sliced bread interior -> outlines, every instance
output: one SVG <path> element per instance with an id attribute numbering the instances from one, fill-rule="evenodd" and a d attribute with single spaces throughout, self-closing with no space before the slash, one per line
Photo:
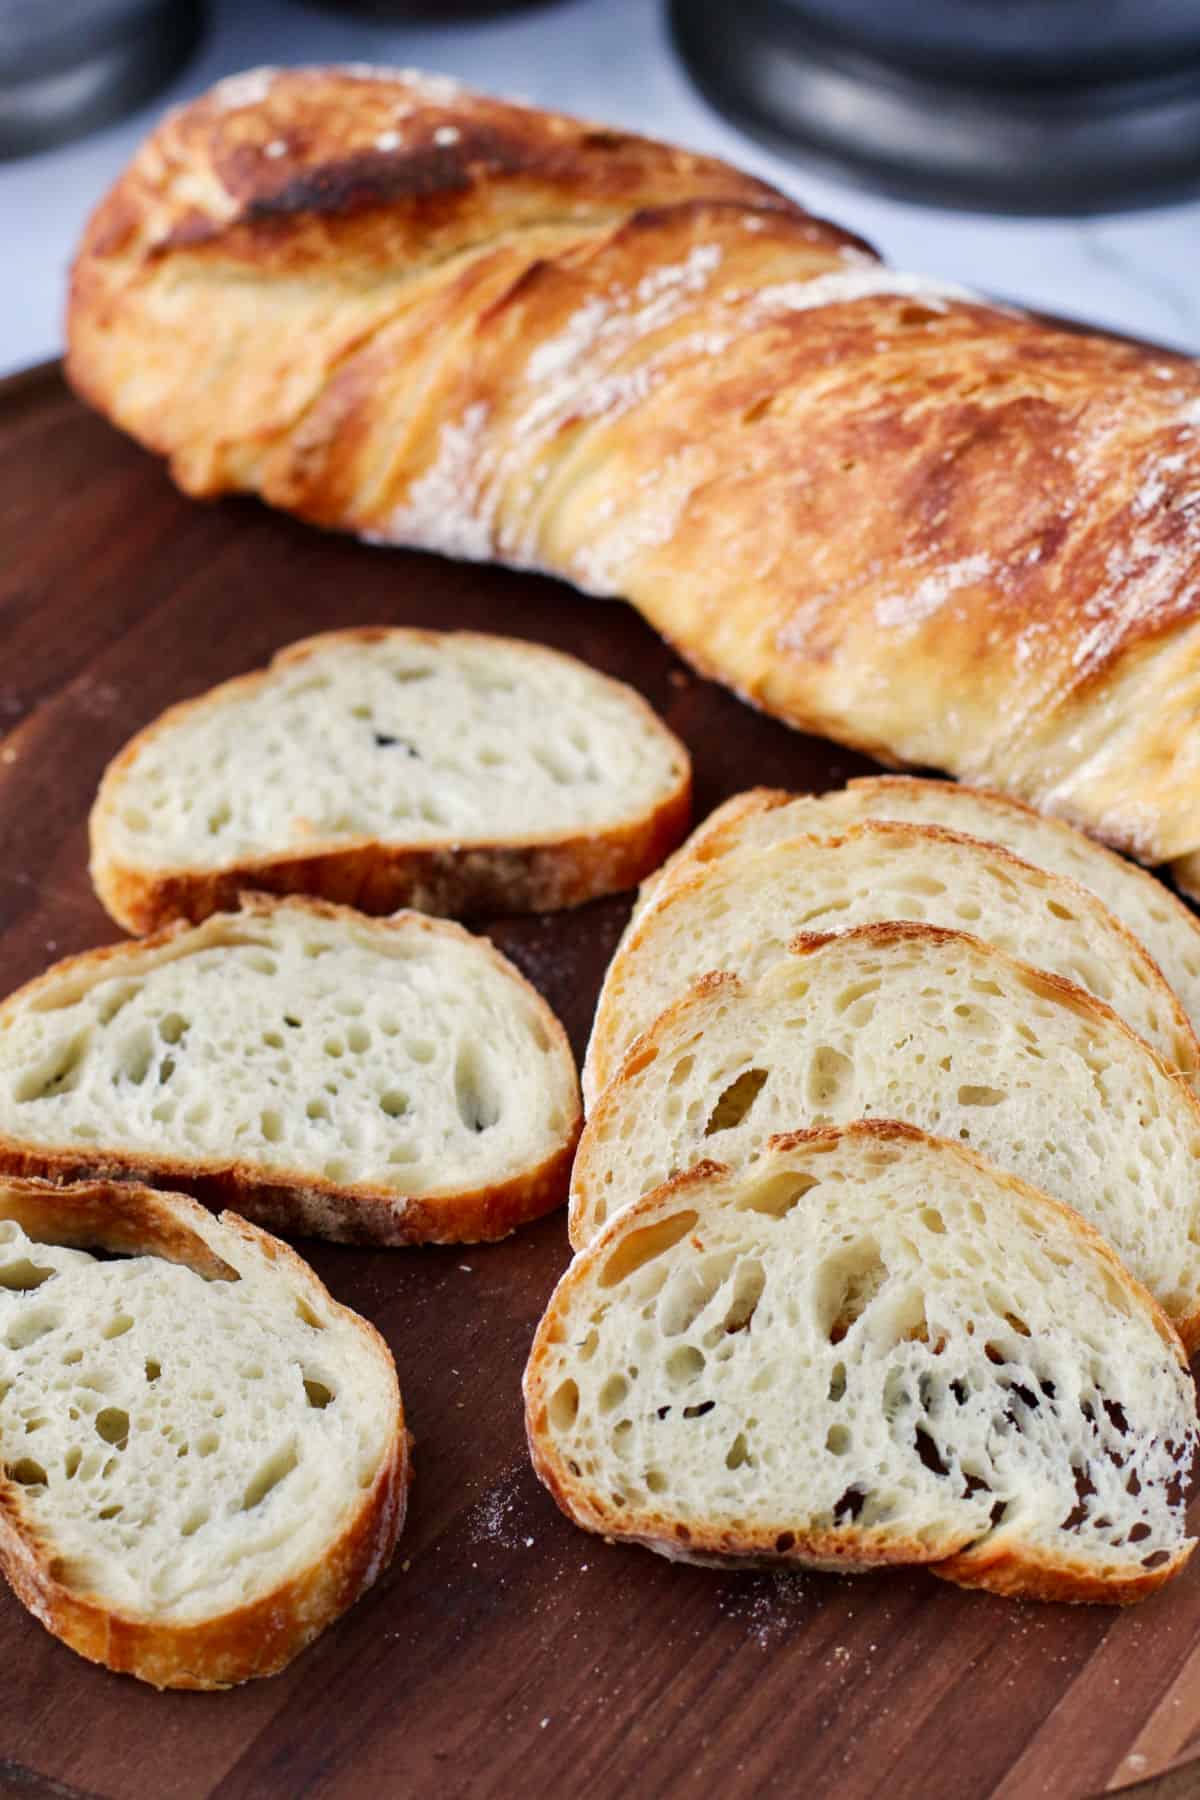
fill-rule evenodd
<path id="1" fill-rule="evenodd" d="M 409 1473 L 408 1443 L 392 1356 L 373 1326 L 338 1304 L 294 1251 L 230 1213 L 216 1220 L 187 1198 L 129 1184 L 64 1186 L 0 1180 L 0 1562 L 20 1599 L 57 1635 L 82 1655 L 162 1687 L 217 1687 L 276 1672 L 359 1596 L 387 1563 L 403 1521 Z"/>
<path id="2" fill-rule="evenodd" d="M 0 1006 L 0 1168 L 18 1173 L 60 1176 L 101 1171 L 163 1181 L 290 1231 L 377 1244 L 496 1238 L 563 1201 L 579 1122 L 577 1075 L 564 1032 L 542 999 L 491 945 L 452 924 L 409 912 L 384 922 L 314 901 L 252 899 L 243 910 L 61 962 Z"/>
<path id="3" fill-rule="evenodd" d="M 593 1110 L 580 1142 L 572 1174 L 571 1239 L 577 1248 L 591 1241 L 614 1212 L 707 1156 L 738 1169 L 760 1154 L 770 1137 L 800 1125 L 839 1124 L 870 1116 L 907 1121 L 935 1135 L 969 1144 L 988 1160 L 1075 1208 L 1097 1227 L 1163 1306 L 1189 1347 L 1200 1341 L 1200 1107 L 1189 1088 L 1107 1007 L 1071 984 L 1030 968 L 974 938 L 919 924 L 891 922 L 803 941 L 751 986 L 728 974 L 705 977 L 639 1040 Z"/>
<path id="4" fill-rule="evenodd" d="M 600 995 L 585 1067 L 584 1085 L 589 1108 L 615 1073 L 630 1044 L 700 974 L 728 971 L 752 981 L 778 960 L 795 935 L 905 918 L 970 932 L 1029 963 L 1074 981 L 1108 1003 L 1173 1066 L 1194 1071 L 1200 1063 L 1200 1049 L 1181 1005 L 1144 949 L 1092 894 L 1072 881 L 1025 863 L 1000 847 L 931 826 L 871 820 L 836 838 L 802 838 L 718 859 L 651 906 L 616 952 Z"/>
<path id="5" fill-rule="evenodd" d="M 537 1330 L 525 1377 L 527 1431 L 535 1468 L 565 1511 L 584 1528 L 682 1557 L 776 1560 L 850 1570 L 882 1563 L 931 1563 L 951 1579 L 1008 1593 L 1072 1600 L 1132 1601 L 1177 1572 L 1189 1555 L 1182 1496 L 1195 1442 L 1194 1392 L 1184 1353 L 1166 1317 L 1094 1230 L 1073 1213 L 961 1148 L 901 1125 L 871 1122 L 777 1139 L 751 1168 L 734 1173 L 706 1163 L 622 1211 L 566 1271 Z"/>
<path id="6" fill-rule="evenodd" d="M 836 835 L 870 818 L 938 825 L 1002 845 L 1027 862 L 1075 880 L 1096 895 L 1156 960 L 1194 1025 L 1200 1024 L 1200 919 L 1157 878 L 1062 821 L 1050 818 L 1012 798 L 948 781 L 902 776 L 860 777 L 841 789 L 814 796 L 796 796 L 780 790 L 756 789 L 733 797 L 702 823 L 664 868 L 660 879 L 652 877 L 644 884 L 638 907 L 657 902 L 678 882 L 720 857 L 785 841 L 799 834 Z"/>
<path id="7" fill-rule="evenodd" d="M 550 910 L 631 886 L 659 863 L 687 828 L 691 766 L 685 749 L 635 691 L 576 660 L 540 646 L 472 633 L 373 628 L 332 633 L 297 643 L 261 670 L 170 710 L 126 746 L 107 771 L 91 817 L 92 876 L 100 898 L 116 921 L 136 932 L 235 905 L 239 888 L 307 892 L 381 914 L 405 905 L 448 914 Z"/>

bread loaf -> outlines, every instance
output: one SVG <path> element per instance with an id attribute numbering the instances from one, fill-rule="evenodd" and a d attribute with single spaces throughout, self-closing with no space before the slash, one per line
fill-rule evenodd
<path id="1" fill-rule="evenodd" d="M 836 838 L 795 838 L 763 849 L 717 859 L 648 909 L 609 967 L 597 1008 L 583 1076 L 589 1109 L 614 1075 L 634 1039 L 701 974 L 725 970 L 752 981 L 780 958 L 795 935 L 902 918 L 970 932 L 1021 960 L 1074 982 L 1106 1002 L 1172 1066 L 1189 1072 L 1200 1068 L 1200 1052 L 1184 1011 L 1146 952 L 1094 896 L 1074 882 L 1026 863 L 1002 848 L 935 827 L 871 820 Z"/>
<path id="2" fill-rule="evenodd" d="M 312 520 L 376 540 L 553 571 L 591 592 L 624 596 L 694 664 L 778 717 L 890 760 L 934 767 L 1020 795 L 1150 862 L 1200 850 L 1197 726 L 1200 656 L 1200 370 L 1186 357 L 1060 329 L 940 282 L 892 272 L 861 242 L 722 163 L 596 126 L 465 92 L 443 78 L 356 69 L 262 70 L 233 78 L 164 120 L 93 215 L 75 260 L 67 325 L 69 375 L 82 395 L 169 460 L 176 479 L 193 494 L 249 491 Z"/>
<path id="3" fill-rule="evenodd" d="M 1133 1601 L 1180 1570 L 1193 1546 L 1184 1535 L 1183 1490 L 1195 1443 L 1194 1394 L 1182 1347 L 1160 1309 L 1080 1217 L 961 1149 L 900 1125 L 877 1122 L 777 1138 L 754 1166 L 737 1174 L 705 1163 L 622 1211 L 565 1272 L 536 1333 L 525 1377 L 527 1429 L 535 1468 L 565 1512 L 586 1529 L 687 1559 L 804 1563 L 847 1571 L 888 1563 L 922 1563 L 965 1585 L 1048 1599 Z"/>
<path id="4" fill-rule="evenodd" d="M 739 1170 L 760 1153 L 769 1138 L 798 1125 L 844 1124 L 863 1117 L 899 1119 L 975 1149 L 990 1162 L 1073 1207 L 1098 1228 L 1169 1314 L 1189 1349 L 1200 1341 L 1200 1107 L 1189 1088 L 1103 1005 L 1074 985 L 1031 969 L 973 938 L 912 923 L 870 925 L 831 936 L 802 939 L 753 985 L 730 975 L 707 976 L 665 1012 L 635 1045 L 587 1121 L 572 1172 L 571 1237 L 576 1248 L 589 1243 L 614 1212 L 707 1156 Z"/>
<path id="5" fill-rule="evenodd" d="M 383 922 L 318 902 L 255 898 L 241 910 L 60 962 L 0 1005 L 0 1170 L 37 1176 L 132 1175 L 175 1186 L 289 1232 L 377 1244 L 494 1240 L 562 1202 L 580 1119 L 574 1063 L 562 1029 L 540 997 L 490 945 L 453 925 L 408 912 Z"/>
<path id="6" fill-rule="evenodd" d="M 161 1687 L 213 1688 L 277 1672 L 366 1589 L 386 1565 L 403 1522 L 411 1463 L 393 1360 L 374 1327 L 333 1301 L 311 1270 L 290 1249 L 229 1212 L 217 1221 L 187 1198 L 121 1183 L 65 1186 L 0 1180 L 0 1563 L 19 1597 L 51 1631 L 83 1656 Z"/>
<path id="7" fill-rule="evenodd" d="M 116 920 L 134 932 L 236 906 L 241 889 L 307 892 L 381 914 L 406 906 L 452 915 L 555 909 L 631 886 L 660 862 L 686 826 L 691 782 L 688 754 L 635 692 L 569 657 L 532 645 L 476 634 L 374 628 L 325 634 L 282 651 L 269 667 L 170 710 L 136 737 L 108 768 L 91 818 L 92 876 L 100 898 Z"/>

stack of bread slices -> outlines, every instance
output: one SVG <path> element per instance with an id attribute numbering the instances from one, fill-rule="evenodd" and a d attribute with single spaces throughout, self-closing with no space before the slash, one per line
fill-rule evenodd
<path id="1" fill-rule="evenodd" d="M 1197 1433 L 1188 1355 L 1200 1342 L 1200 1110 L 1192 1088 L 1200 1060 L 1200 923 L 1160 883 L 1069 828 L 1006 799 L 940 781 L 879 777 L 818 798 L 754 791 L 720 807 L 643 890 L 600 997 L 583 1077 L 589 1112 L 573 1169 L 569 1233 L 576 1254 L 540 1325 L 526 1374 L 527 1422 L 534 1464 L 563 1507 L 585 1527 L 690 1558 L 777 1559 L 844 1568 L 917 1561 L 958 1582 L 1044 1597 L 1132 1601 L 1167 1579 L 1189 1556 L 1182 1502 Z"/>

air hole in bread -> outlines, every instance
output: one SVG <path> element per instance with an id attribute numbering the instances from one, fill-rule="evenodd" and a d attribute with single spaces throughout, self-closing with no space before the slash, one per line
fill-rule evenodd
<path id="1" fill-rule="evenodd" d="M 713 1107 L 704 1128 L 704 1136 L 708 1137 L 741 1124 L 750 1113 L 768 1077 L 768 1070 L 753 1068 L 744 1072 L 724 1088 Z"/>
<path id="2" fill-rule="evenodd" d="M 305 1298 L 301 1297 L 296 1300 L 295 1308 L 296 1314 L 303 1323 L 316 1330 L 323 1330 L 325 1325 Z"/>
<path id="3" fill-rule="evenodd" d="M 55 1273 L 54 1269 L 37 1267 L 29 1257 L 22 1257 L 0 1267 L 0 1287 L 12 1291 L 34 1291 Z"/>
<path id="4" fill-rule="evenodd" d="M 787 1173 L 768 1177 L 748 1191 L 738 1203 L 739 1210 L 751 1211 L 778 1219 L 786 1217 L 806 1194 L 818 1185 L 817 1178 L 804 1174 Z"/>
<path id="5" fill-rule="evenodd" d="M 58 1052 L 49 1064 L 27 1072 L 14 1084 L 13 1093 L 14 1100 L 19 1103 L 37 1101 L 73 1091 L 79 1085 L 90 1034 L 85 1030 L 77 1033 Z"/>
<path id="6" fill-rule="evenodd" d="M 795 1533 L 786 1530 L 775 1538 L 775 1551 L 783 1555 L 795 1547 L 796 1540 Z"/>
<path id="7" fill-rule="evenodd" d="M 841 1524 L 848 1518 L 852 1523 L 857 1521 L 864 1507 L 867 1496 L 860 1488 L 852 1485 L 845 1490 L 835 1503 L 833 1509 L 833 1519 L 835 1524 Z"/>
<path id="8" fill-rule="evenodd" d="M 5 1336 L 5 1343 L 12 1350 L 27 1348 L 49 1332 L 58 1327 L 61 1321 L 57 1314 L 42 1310 L 27 1312 L 17 1317 L 10 1326 Z"/>
<path id="9" fill-rule="evenodd" d="M 24 1457 L 6 1465 L 5 1472 L 9 1479 L 23 1486 L 47 1485 L 48 1481 L 47 1473 L 42 1465 L 32 1458 Z"/>
<path id="10" fill-rule="evenodd" d="M 936 1442 L 930 1433 L 922 1426 L 917 1426 L 914 1435 L 914 1443 L 921 1463 L 929 1471 L 941 1477 L 950 1475 L 950 1468 L 944 1461 Z"/>
<path id="11" fill-rule="evenodd" d="M 133 1325 L 133 1320 L 128 1314 L 118 1313 L 113 1316 L 104 1327 L 101 1333 L 102 1338 L 107 1341 L 115 1340 L 130 1330 Z"/>
<path id="12" fill-rule="evenodd" d="M 74 1478 L 82 1460 L 82 1452 L 78 1446 L 72 1445 L 66 1451 L 63 1465 L 65 1478 L 69 1480 Z"/>
<path id="13" fill-rule="evenodd" d="M 644 1480 L 646 1488 L 652 1493 L 661 1493 L 665 1491 L 668 1485 L 666 1476 L 662 1471 L 655 1469 L 650 1469 L 645 1472 Z"/>
<path id="14" fill-rule="evenodd" d="M 822 1045 L 815 1048 L 809 1063 L 806 1091 L 807 1103 L 814 1113 L 823 1113 L 836 1108 L 847 1087 L 851 1085 L 854 1073 L 853 1065 L 849 1058 L 829 1045 Z"/>
<path id="15" fill-rule="evenodd" d="M 963 1106 L 988 1107 L 996 1106 L 1006 1101 L 1009 1096 L 1005 1090 L 981 1085 L 963 1084 L 957 1091 L 957 1102 Z"/>
<path id="16" fill-rule="evenodd" d="M 846 1367 L 844 1363 L 839 1361 L 834 1364 L 831 1371 L 828 1395 L 829 1401 L 838 1402 L 844 1397 L 846 1390 Z"/>
<path id="17" fill-rule="evenodd" d="M 851 1447 L 852 1437 L 850 1429 L 845 1425 L 839 1423 L 829 1426 L 826 1437 L 826 1447 L 831 1454 L 838 1456 L 846 1454 Z"/>
<path id="18" fill-rule="evenodd" d="M 397 1089 L 389 1089 L 381 1096 L 380 1107 L 384 1114 L 391 1118 L 399 1118 L 409 1111 L 409 1096 Z"/>
<path id="19" fill-rule="evenodd" d="M 739 1262 L 734 1276 L 733 1292 L 721 1327 L 727 1336 L 749 1329 L 765 1286 L 765 1272 L 761 1263 L 756 1259 Z"/>
<path id="20" fill-rule="evenodd" d="M 743 1432 L 739 1432 L 732 1441 L 726 1454 L 725 1461 L 726 1467 L 731 1470 L 746 1466 L 753 1466 L 753 1459 L 750 1453 L 746 1437 Z"/>
<path id="21" fill-rule="evenodd" d="M 154 1358 L 146 1358 L 144 1365 L 145 1378 L 149 1384 L 159 1380 L 162 1371 L 160 1362 Z"/>
<path id="22" fill-rule="evenodd" d="M 315 1377 L 306 1376 L 303 1383 L 308 1405 L 316 1410 L 323 1410 L 335 1399 L 335 1393 L 328 1385 Z"/>
<path id="23" fill-rule="evenodd" d="M 489 1129 L 497 1123 L 501 1108 L 491 1080 L 490 1074 L 475 1044 L 465 1044 L 460 1046 L 455 1065 L 455 1101 L 462 1123 L 468 1130 L 479 1133 Z"/>
<path id="24" fill-rule="evenodd" d="M 574 1424 L 579 1408 L 579 1390 L 574 1380 L 568 1379 L 561 1382 L 548 1400 L 548 1416 L 551 1426 L 558 1430 L 569 1430 Z"/>
<path id="25" fill-rule="evenodd" d="M 263 1138 L 269 1142 L 279 1142 L 283 1136 L 283 1122 L 281 1114 L 276 1109 L 264 1109 L 260 1116 L 260 1128 Z"/>
<path id="26" fill-rule="evenodd" d="M 280 1485 L 297 1466 L 299 1458 L 295 1445 L 290 1443 L 276 1451 L 262 1464 L 245 1489 L 242 1501 L 242 1510 L 247 1511 L 253 1510 L 265 1501 L 274 1489 Z"/>
<path id="27" fill-rule="evenodd" d="M 94 1423 L 95 1430 L 103 1441 L 119 1449 L 123 1449 L 127 1443 L 130 1425 L 129 1414 L 121 1407 L 106 1407 L 97 1413 Z"/>
<path id="28" fill-rule="evenodd" d="M 872 1238 L 863 1238 L 827 1260 L 816 1275 L 818 1324 L 832 1344 L 840 1342 L 867 1309 L 887 1279 L 887 1268 L 881 1257 L 878 1243 Z"/>
<path id="29" fill-rule="evenodd" d="M 608 1413 L 620 1405 L 627 1395 L 629 1390 L 628 1382 L 622 1374 L 616 1373 L 607 1378 L 599 1391 L 597 1404 L 601 1413 Z"/>
<path id="30" fill-rule="evenodd" d="M 306 1116 L 312 1121 L 328 1121 L 330 1117 L 330 1108 L 326 1099 L 319 1097 L 308 1102 L 306 1108 Z"/>
<path id="31" fill-rule="evenodd" d="M 180 1530 L 182 1537 L 189 1537 L 195 1534 L 203 1525 L 207 1523 L 211 1515 L 209 1509 L 204 1506 L 197 1506 L 190 1511 L 181 1523 Z"/>
<path id="32" fill-rule="evenodd" d="M 688 1344 L 675 1347 L 670 1353 L 665 1364 L 667 1377 L 673 1383 L 681 1386 L 696 1380 L 706 1367 L 706 1359 L 704 1353 L 695 1346 Z"/>

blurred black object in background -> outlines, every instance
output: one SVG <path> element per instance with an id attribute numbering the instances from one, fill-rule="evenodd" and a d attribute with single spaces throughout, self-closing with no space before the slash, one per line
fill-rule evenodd
<path id="1" fill-rule="evenodd" d="M 669 0 L 674 37 L 693 78 L 715 106 L 774 148 L 821 159 L 862 184 L 918 200 L 1007 212 L 1085 213 L 1181 197 L 1200 188 L 1200 3 L 1196 0 Z"/>
<path id="2" fill-rule="evenodd" d="M 165 85 L 190 55 L 200 37 L 205 10 L 203 0 L 0 0 L 0 158 L 22 155 L 77 137 L 135 108 Z"/>

